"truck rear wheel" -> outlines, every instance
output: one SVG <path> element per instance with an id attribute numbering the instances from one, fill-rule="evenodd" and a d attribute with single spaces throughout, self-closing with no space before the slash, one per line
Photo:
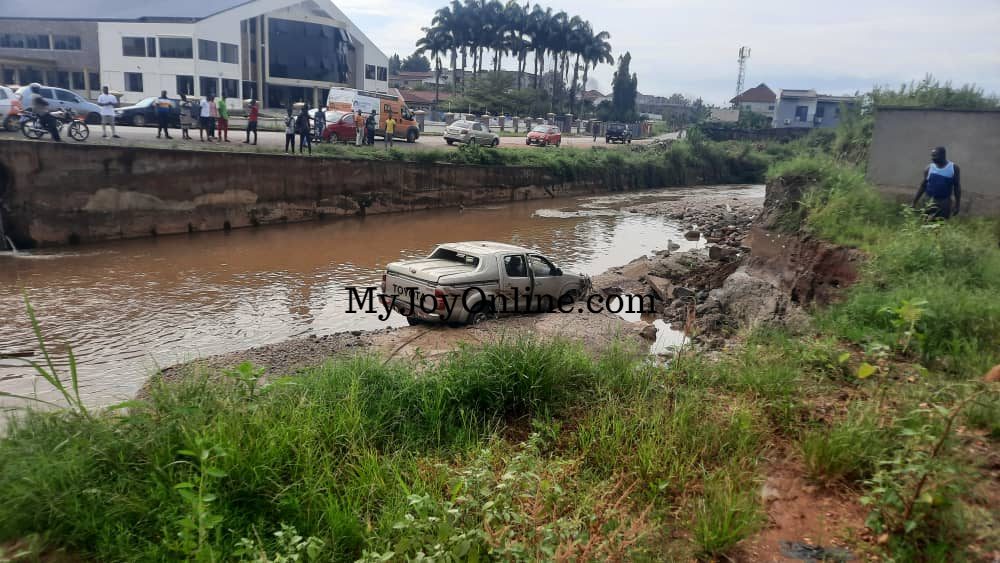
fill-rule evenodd
<path id="1" fill-rule="evenodd" d="M 469 325 L 477 325 L 483 322 L 496 318 L 496 314 L 491 305 L 480 303 L 485 306 L 476 306 L 469 316 L 467 321 Z"/>

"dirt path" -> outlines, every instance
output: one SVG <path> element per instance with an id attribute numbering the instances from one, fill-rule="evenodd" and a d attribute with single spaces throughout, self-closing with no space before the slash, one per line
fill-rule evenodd
<path id="1" fill-rule="evenodd" d="M 857 502 L 857 496 L 848 491 L 825 488 L 809 483 L 804 476 L 804 469 L 797 460 L 786 459 L 774 462 L 764 470 L 766 479 L 761 489 L 761 501 L 766 505 L 767 522 L 761 531 L 742 542 L 738 549 L 739 560 L 762 562 L 778 562 L 819 560 L 820 556 L 810 559 L 808 555 L 820 555 L 819 548 L 825 551 L 828 561 L 844 560 L 837 555 L 859 560 L 858 554 L 848 549 L 865 529 L 866 510 Z"/>

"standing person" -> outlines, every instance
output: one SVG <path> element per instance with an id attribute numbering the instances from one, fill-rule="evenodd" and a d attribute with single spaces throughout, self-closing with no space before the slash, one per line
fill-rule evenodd
<path id="1" fill-rule="evenodd" d="M 594 142 L 596 142 L 598 135 L 599 137 L 600 129 L 600 124 L 599 122 L 595 120 L 592 125 L 593 141 Z"/>
<path id="2" fill-rule="evenodd" d="M 208 132 L 208 127 L 210 116 L 209 107 L 206 100 L 199 101 L 198 105 L 199 125 L 199 133 L 200 139 L 203 143 L 205 140 L 205 136 Z M 209 143 L 212 139 L 209 135 L 208 139 Z"/>
<path id="3" fill-rule="evenodd" d="M 216 131 L 219 115 L 218 109 L 215 97 L 215 95 L 208 95 L 207 104 L 208 102 L 210 116 L 209 123 L 209 130 L 208 132 L 210 140 L 218 141 L 222 140 L 216 136 Z"/>
<path id="4" fill-rule="evenodd" d="M 947 219 L 958 214 L 960 209 L 961 190 L 959 166 L 947 160 L 945 147 L 939 146 L 931 151 L 931 163 L 924 169 L 923 178 L 912 205 L 916 208 L 922 197 L 926 194 L 931 201 L 928 210 L 929 217 L 933 219 Z M 951 202 L 954 197 L 954 206 Z"/>
<path id="5" fill-rule="evenodd" d="M 206 135 L 208 143 L 214 141 L 215 120 L 216 108 L 215 110 L 214 96 L 208 95 L 205 100 L 200 103 L 200 127 L 201 125 L 200 136 L 201 140 L 205 141 Z"/>
<path id="6" fill-rule="evenodd" d="M 105 85 L 102 89 L 102 93 L 98 98 L 97 103 L 100 107 L 100 111 L 102 128 L 102 138 L 107 138 L 107 126 L 110 125 L 113 138 L 120 138 L 116 133 L 114 118 L 115 114 L 114 110 L 118 103 L 118 99 L 113 95 L 109 93 L 109 87 Z"/>
<path id="7" fill-rule="evenodd" d="M 287 108 L 287 115 L 284 122 L 285 124 L 285 152 L 289 153 L 289 146 L 291 147 L 291 151 L 294 155 L 295 149 L 295 125 L 296 121 L 293 115 L 293 109 L 290 104 Z"/>
<path id="8" fill-rule="evenodd" d="M 224 96 L 220 96 L 217 102 L 219 140 L 226 142 L 230 142 L 228 138 L 228 130 L 229 114 L 226 102 Z"/>
<path id="9" fill-rule="evenodd" d="M 326 126 L 325 110 L 322 108 L 317 108 L 314 117 L 314 130 L 315 132 L 314 136 L 318 142 L 322 142 Z"/>
<path id="10" fill-rule="evenodd" d="M 374 146 L 374 142 L 375 132 L 377 125 L 376 111 L 372 110 L 370 114 L 367 118 L 365 123 L 366 127 L 366 132 L 367 142 L 369 146 Z"/>
<path id="11" fill-rule="evenodd" d="M 186 140 L 190 140 L 191 138 L 189 131 L 193 121 L 192 108 L 192 103 L 187 99 L 186 94 L 181 93 L 179 107 L 180 115 L 180 122 L 182 133 L 182 139 Z"/>
<path id="12" fill-rule="evenodd" d="M 304 103 L 302 108 L 296 119 L 295 131 L 299 136 L 299 153 L 302 154 L 304 148 L 307 147 L 311 156 L 311 143 L 310 138 L 311 134 L 310 119 L 308 113 L 309 107 L 308 103 Z"/>
<path id="13" fill-rule="evenodd" d="M 356 146 L 360 147 L 364 142 L 365 120 L 360 109 L 355 112 L 354 121 L 356 137 Z"/>
<path id="14" fill-rule="evenodd" d="M 385 124 L 384 145 L 387 149 L 393 146 L 393 140 L 396 123 L 393 117 L 392 113 L 389 113 Z"/>
<path id="15" fill-rule="evenodd" d="M 157 138 L 161 138 L 161 131 L 167 140 L 172 138 L 169 134 L 168 126 L 169 126 L 170 111 L 172 107 L 172 103 L 167 96 L 167 91 L 162 89 L 160 97 L 156 101 L 156 115 L 158 124 L 157 133 Z"/>
<path id="16" fill-rule="evenodd" d="M 257 131 L 258 127 L 259 109 L 256 99 L 251 99 L 250 104 L 246 132 L 246 139 L 243 144 L 250 144 L 250 134 L 253 133 L 254 140 L 252 144 L 257 146 L 258 135 Z"/>

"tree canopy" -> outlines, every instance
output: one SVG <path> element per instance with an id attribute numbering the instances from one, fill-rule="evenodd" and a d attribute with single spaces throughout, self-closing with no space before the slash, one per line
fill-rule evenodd
<path id="1" fill-rule="evenodd" d="M 500 74 L 505 57 L 512 57 L 516 63 L 516 89 L 524 88 L 529 58 L 533 61 L 532 87 L 536 90 L 550 89 L 553 108 L 573 112 L 578 108 L 578 93 L 584 89 L 590 70 L 602 64 L 612 64 L 614 60 L 611 53 L 610 36 L 606 31 L 595 32 L 590 22 L 562 11 L 556 13 L 537 4 L 530 8 L 511 0 L 505 4 L 497 0 L 452 0 L 448 5 L 437 10 L 430 26 L 423 28 L 424 36 L 417 42 L 418 51 L 428 54 L 438 72 L 443 66 L 442 57 L 449 57 L 452 74 L 459 89 L 466 89 L 465 74 L 471 55 L 473 76 L 479 76 L 488 60 L 489 71 Z M 546 81 L 546 64 L 551 61 L 551 76 Z"/>

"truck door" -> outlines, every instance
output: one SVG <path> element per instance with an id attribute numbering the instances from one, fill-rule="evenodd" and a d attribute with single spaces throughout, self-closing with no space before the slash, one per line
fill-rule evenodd
<path id="1" fill-rule="evenodd" d="M 561 271 L 543 256 L 533 254 L 528 256 L 529 269 L 533 279 L 532 304 L 533 309 L 543 311 L 549 311 L 557 307 L 562 285 Z"/>
<path id="2" fill-rule="evenodd" d="M 526 256 L 522 254 L 511 254 L 503 256 L 502 262 L 502 280 L 500 292 L 502 299 L 498 299 L 497 306 L 498 312 L 525 312 L 530 310 L 531 298 L 533 287 L 532 282 L 528 269 Z"/>

